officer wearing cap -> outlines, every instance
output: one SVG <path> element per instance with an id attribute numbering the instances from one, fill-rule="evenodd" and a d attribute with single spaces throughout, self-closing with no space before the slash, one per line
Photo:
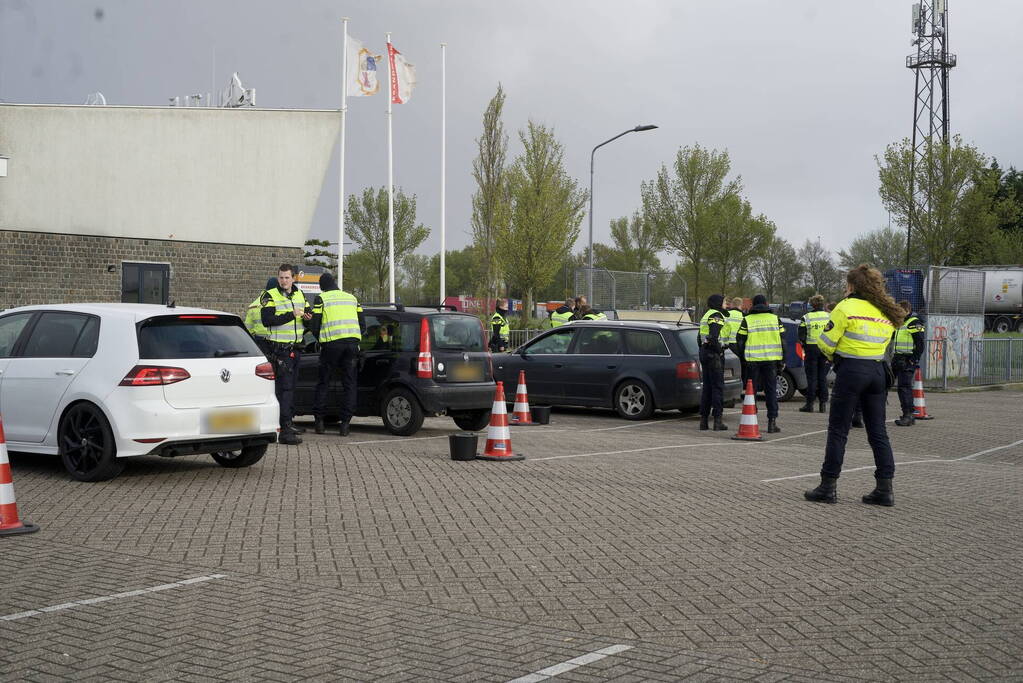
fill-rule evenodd
<path id="1" fill-rule="evenodd" d="M 722 421 L 724 386 L 724 346 L 721 341 L 727 324 L 722 294 L 713 294 L 707 298 L 707 309 L 700 322 L 698 341 L 702 376 L 702 387 L 700 405 L 700 430 L 709 430 L 709 417 L 713 414 L 713 430 L 722 431 L 728 428 Z"/>
<path id="2" fill-rule="evenodd" d="M 314 299 L 310 328 L 317 337 L 320 344 L 318 376 L 314 399 L 315 433 L 325 434 L 324 418 L 327 413 L 327 397 L 330 378 L 336 368 L 339 372 L 341 385 L 341 400 L 338 412 L 340 417 L 339 434 L 346 437 L 349 433 L 349 424 L 356 408 L 359 345 L 366 328 L 362 309 L 355 296 L 340 289 L 333 274 L 323 273 L 319 279 L 321 293 Z"/>
<path id="3" fill-rule="evenodd" d="M 777 393 L 777 376 L 783 360 L 783 351 L 781 339 L 783 328 L 778 316 L 772 313 L 765 296 L 760 293 L 753 298 L 751 308 L 744 318 L 737 333 L 739 349 L 749 366 L 751 376 L 757 389 L 764 392 L 767 406 L 768 425 L 767 432 L 774 433 L 781 431 L 777 424 L 779 408 Z"/>
<path id="4" fill-rule="evenodd" d="M 268 340 L 275 371 L 275 391 L 280 409 L 280 426 L 279 443 L 293 445 L 301 443 L 298 433 L 304 432 L 293 424 L 294 404 L 293 397 L 305 323 L 312 318 L 308 304 L 301 290 L 294 286 L 294 267 L 289 264 L 282 264 L 278 271 L 278 286 L 268 289 L 261 297 L 261 322 L 268 330 Z"/>

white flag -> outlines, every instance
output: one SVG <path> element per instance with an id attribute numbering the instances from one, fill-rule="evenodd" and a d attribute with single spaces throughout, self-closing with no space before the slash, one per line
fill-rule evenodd
<path id="1" fill-rule="evenodd" d="M 347 40 L 347 95 L 351 97 L 368 96 L 376 94 L 379 90 L 380 86 L 377 76 L 377 68 L 383 56 L 373 54 L 369 49 L 365 48 L 362 42 L 348 35 Z"/>
<path id="2" fill-rule="evenodd" d="M 400 52 L 396 50 L 392 44 L 388 43 L 388 50 L 390 62 L 391 82 L 391 102 L 398 104 L 407 103 L 411 97 L 416 81 L 415 69 L 414 65 L 406 61 Z"/>

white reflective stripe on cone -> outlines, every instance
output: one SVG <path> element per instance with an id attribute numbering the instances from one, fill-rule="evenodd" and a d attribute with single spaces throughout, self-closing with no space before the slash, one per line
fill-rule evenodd
<path id="1" fill-rule="evenodd" d="M 514 412 L 517 413 L 524 412 L 528 412 L 529 408 L 527 403 L 518 403 L 518 402 L 514 404 Z"/>
<path id="2" fill-rule="evenodd" d="M 16 502 L 15 497 L 13 483 L 0 484 L 0 505 L 8 505 Z"/>
<path id="3" fill-rule="evenodd" d="M 488 440 L 495 441 L 510 440 L 510 431 L 508 426 L 492 426 L 488 434 Z"/>
<path id="4" fill-rule="evenodd" d="M 758 425 L 757 419 L 755 415 L 742 415 L 740 418 L 740 424 L 745 425 Z"/>

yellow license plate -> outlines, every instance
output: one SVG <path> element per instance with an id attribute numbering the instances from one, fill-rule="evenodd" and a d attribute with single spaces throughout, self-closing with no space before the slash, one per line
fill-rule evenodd
<path id="1" fill-rule="evenodd" d="M 257 417 L 255 411 L 246 409 L 208 411 L 204 417 L 204 433 L 253 433 L 257 431 Z"/>
<path id="2" fill-rule="evenodd" d="M 455 365 L 450 368 L 450 375 L 453 380 L 460 381 L 483 381 L 483 369 L 481 364 L 471 364 L 467 363 Z"/>

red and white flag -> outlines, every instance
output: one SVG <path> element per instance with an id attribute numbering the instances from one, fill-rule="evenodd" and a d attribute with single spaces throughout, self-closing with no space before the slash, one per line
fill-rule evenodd
<path id="1" fill-rule="evenodd" d="M 390 43 L 387 44 L 390 67 L 391 93 L 391 102 L 397 104 L 407 103 L 411 97 L 416 81 L 415 69 L 414 65 L 406 61 L 402 54 Z"/>

